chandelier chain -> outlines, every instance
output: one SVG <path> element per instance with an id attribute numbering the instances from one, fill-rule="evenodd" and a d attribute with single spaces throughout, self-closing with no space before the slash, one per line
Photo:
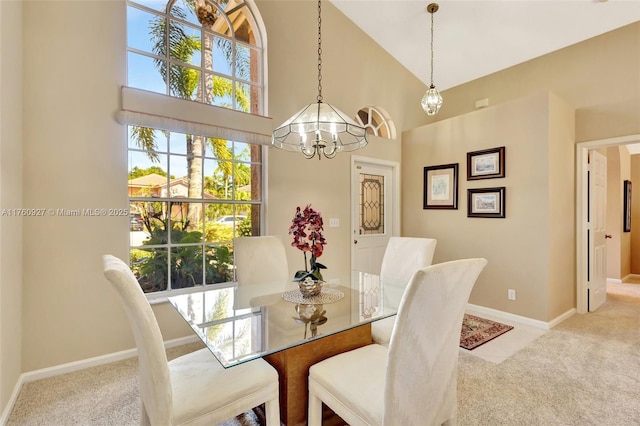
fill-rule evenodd
<path id="1" fill-rule="evenodd" d="M 318 93 L 317 100 L 320 104 L 323 98 L 322 95 L 322 51 L 321 28 L 321 0 L 319 0 L 318 3 Z"/>
<path id="2" fill-rule="evenodd" d="M 317 62 L 317 85 L 318 91 L 316 103 L 307 106 L 298 112 L 273 131 L 272 138 L 272 145 L 277 148 L 293 151 L 301 152 L 305 158 L 334 158 L 339 151 L 352 151 L 362 148 L 367 145 L 367 130 L 333 106 L 323 102 L 322 91 L 322 19 L 321 0 L 317 0 L 317 25 L 318 29 Z"/>
<path id="3" fill-rule="evenodd" d="M 431 85 L 433 86 L 434 63 L 434 15 L 435 11 L 430 13 L 431 17 L 431 41 L 430 45 L 431 53 Z"/>

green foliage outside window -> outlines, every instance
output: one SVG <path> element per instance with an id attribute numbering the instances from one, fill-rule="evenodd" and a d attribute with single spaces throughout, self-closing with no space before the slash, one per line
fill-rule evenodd
<path id="1" fill-rule="evenodd" d="M 203 254 L 202 233 L 197 231 L 190 231 L 173 227 L 171 231 L 171 241 L 177 242 L 172 246 L 168 264 L 169 251 L 165 248 L 150 247 L 137 249 L 132 254 L 132 267 L 144 292 L 153 292 L 167 290 L 169 271 L 171 276 L 171 289 L 191 287 L 198 285 L 233 281 L 233 257 L 229 245 L 224 244 L 212 246 L 204 246 Z M 159 245 L 166 244 L 167 234 L 167 222 L 161 222 L 162 225 L 157 225 L 153 227 L 149 238 L 143 241 L 143 245 Z"/>

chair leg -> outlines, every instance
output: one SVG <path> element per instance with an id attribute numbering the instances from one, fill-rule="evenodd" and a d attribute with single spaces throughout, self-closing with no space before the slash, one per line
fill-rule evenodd
<path id="1" fill-rule="evenodd" d="M 279 400 L 280 399 L 276 398 L 265 402 L 265 406 L 266 426 L 280 426 L 280 409 Z"/>
<path id="2" fill-rule="evenodd" d="M 308 421 L 308 426 L 322 426 L 322 401 L 318 397 L 311 393 L 309 393 Z"/>

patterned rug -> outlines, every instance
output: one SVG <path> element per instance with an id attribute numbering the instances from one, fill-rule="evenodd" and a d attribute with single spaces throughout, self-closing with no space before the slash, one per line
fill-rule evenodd
<path id="1" fill-rule="evenodd" d="M 471 315 L 465 313 L 461 330 L 460 345 L 463 349 L 471 350 L 505 333 L 514 327 L 500 323 Z"/>
<path id="2" fill-rule="evenodd" d="M 266 421 L 264 409 L 264 404 L 261 405 L 238 416 L 232 419 L 226 421 L 217 425 L 218 426 L 259 426 L 266 425 Z"/>

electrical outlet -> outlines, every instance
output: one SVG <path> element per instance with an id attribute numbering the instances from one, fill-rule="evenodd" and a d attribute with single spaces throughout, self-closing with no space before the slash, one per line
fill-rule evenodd
<path id="1" fill-rule="evenodd" d="M 516 300 L 516 291 L 513 289 L 508 289 L 508 299 L 511 300 Z"/>
<path id="2" fill-rule="evenodd" d="M 329 222 L 329 226 L 332 227 L 339 227 L 340 223 L 339 222 L 339 218 L 330 218 Z"/>
<path id="3" fill-rule="evenodd" d="M 332 286 L 338 286 L 340 282 L 341 281 L 337 278 L 333 278 L 329 280 L 329 285 Z"/>

